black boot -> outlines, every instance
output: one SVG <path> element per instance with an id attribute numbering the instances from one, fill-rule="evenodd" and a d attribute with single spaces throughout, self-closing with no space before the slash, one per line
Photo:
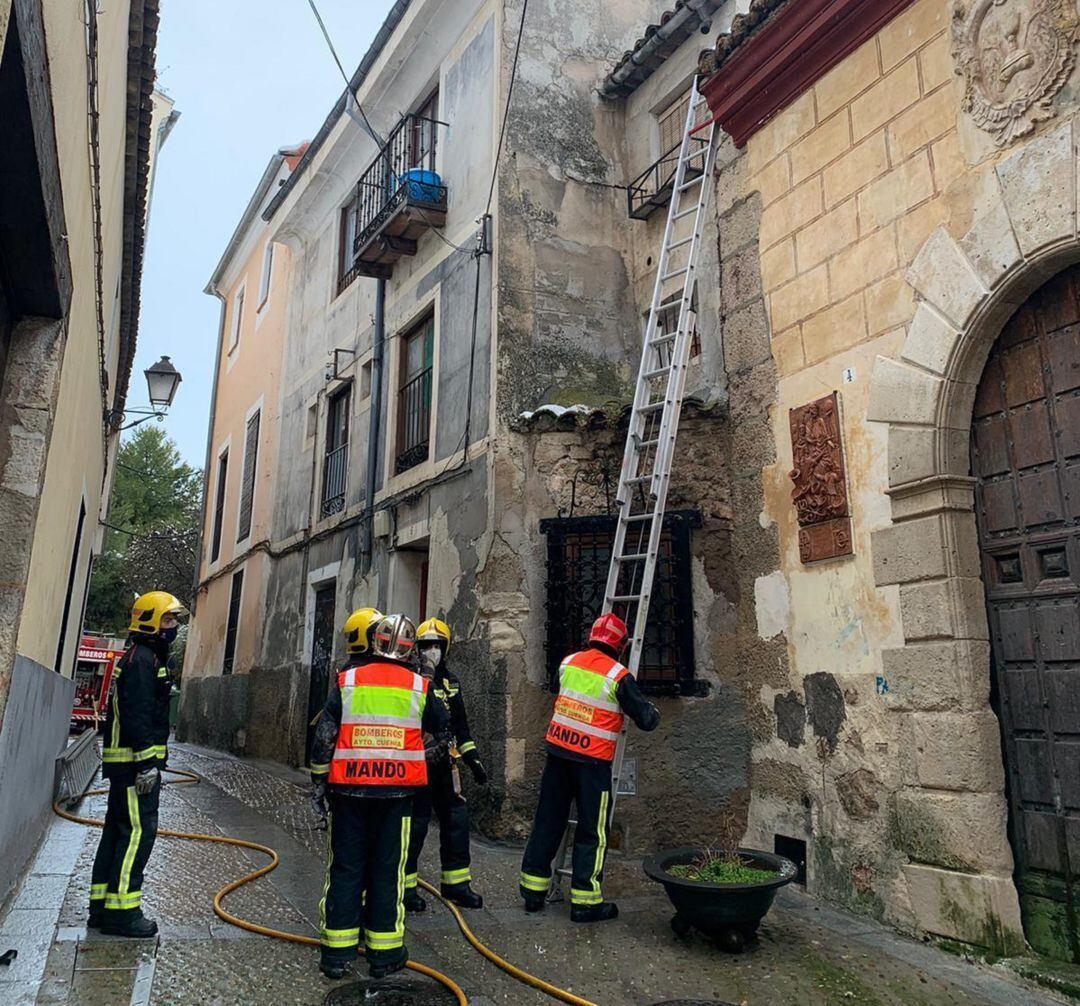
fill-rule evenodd
<path id="1" fill-rule="evenodd" d="M 158 931 L 156 922 L 145 917 L 140 911 L 123 921 L 110 920 L 106 917 L 101 926 L 102 934 L 138 939 L 146 939 L 155 936 Z"/>
<path id="2" fill-rule="evenodd" d="M 331 980 L 339 980 L 345 976 L 350 970 L 349 963 L 341 959 L 327 958 L 320 959 L 319 969 L 322 974 L 327 978 Z"/>
<path id="3" fill-rule="evenodd" d="M 376 980 L 384 978 L 404 968 L 408 960 L 407 948 L 402 947 L 397 953 L 397 957 L 390 957 L 374 960 L 369 957 L 369 974 L 371 978 Z"/>
<path id="4" fill-rule="evenodd" d="M 416 913 L 422 912 L 426 910 L 426 901 L 419 894 L 416 888 L 408 888 L 403 895 L 403 904 L 406 911 Z"/>
<path id="5" fill-rule="evenodd" d="M 103 922 L 103 909 L 99 908 L 90 908 L 87 919 L 87 929 L 101 929 Z"/>
<path id="6" fill-rule="evenodd" d="M 587 923 L 611 920 L 618 917 L 618 909 L 616 904 L 612 902 L 603 902 L 598 904 L 585 906 L 581 905 L 572 905 L 570 918 L 572 922 Z"/>
<path id="7" fill-rule="evenodd" d="M 537 913 L 543 910 L 546 901 L 546 897 L 543 893 L 529 892 L 527 893 L 523 891 L 522 894 L 524 902 L 524 908 L 527 913 Z"/>
<path id="8" fill-rule="evenodd" d="M 454 885 L 441 885 L 441 895 L 460 907 L 471 909 L 480 909 L 483 905 L 483 897 L 472 890 L 470 884 L 466 882 Z"/>

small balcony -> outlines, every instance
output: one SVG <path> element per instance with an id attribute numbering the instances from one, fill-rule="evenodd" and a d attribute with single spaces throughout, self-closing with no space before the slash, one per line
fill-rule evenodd
<path id="1" fill-rule="evenodd" d="M 666 152 L 628 185 L 628 210 L 630 218 L 642 220 L 648 219 L 655 211 L 667 205 L 671 198 L 681 143 Z M 689 181 L 701 174 L 704 157 L 700 156 L 688 161 L 685 180 Z M 707 137 L 692 135 L 690 154 L 694 154 L 696 150 L 707 146 Z"/>
<path id="2" fill-rule="evenodd" d="M 352 249 L 353 259 L 349 274 L 389 279 L 393 265 L 400 257 L 416 255 L 418 240 L 428 229 L 444 227 L 447 207 L 447 189 L 435 169 L 436 144 L 438 120 L 409 113 L 401 119 L 374 160 L 357 181 Z"/>

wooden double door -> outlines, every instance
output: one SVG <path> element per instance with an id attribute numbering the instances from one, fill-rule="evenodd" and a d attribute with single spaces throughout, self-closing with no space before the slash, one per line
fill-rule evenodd
<path id="1" fill-rule="evenodd" d="M 977 392 L 972 425 L 972 472 L 976 479 L 976 508 L 992 650 L 992 698 L 1002 723 L 1010 817 L 1009 824 L 1026 937 L 1042 953 L 1080 963 L 1080 882 L 1080 522 L 1080 269 L 1080 265 L 1061 273 L 1034 294 L 1007 323 L 992 350 Z"/>

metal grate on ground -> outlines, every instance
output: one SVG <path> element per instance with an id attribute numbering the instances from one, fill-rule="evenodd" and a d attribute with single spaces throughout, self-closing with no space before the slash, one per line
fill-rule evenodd
<path id="1" fill-rule="evenodd" d="M 390 979 L 372 980 L 368 979 L 349 983 L 334 989 L 324 998 L 324 1006 L 455 1006 L 456 998 L 448 990 L 433 982 L 402 979 Z"/>

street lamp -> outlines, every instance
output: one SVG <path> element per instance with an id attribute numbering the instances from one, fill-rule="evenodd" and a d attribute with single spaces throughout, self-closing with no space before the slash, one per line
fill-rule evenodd
<path id="1" fill-rule="evenodd" d="M 169 356 L 163 356 L 160 360 L 144 371 L 147 382 L 151 410 L 139 409 L 111 410 L 107 413 L 107 423 L 122 430 L 127 430 L 152 418 L 163 419 L 167 409 L 171 405 L 182 377 L 172 364 Z M 122 426 L 119 425 L 126 415 L 134 415 L 142 417 Z"/>
<path id="2" fill-rule="evenodd" d="M 171 363 L 169 356 L 163 356 L 160 360 L 151 367 L 144 371 L 148 386 L 149 401 L 155 409 L 165 410 L 171 405 L 179 384 L 182 379 L 181 375 Z"/>

